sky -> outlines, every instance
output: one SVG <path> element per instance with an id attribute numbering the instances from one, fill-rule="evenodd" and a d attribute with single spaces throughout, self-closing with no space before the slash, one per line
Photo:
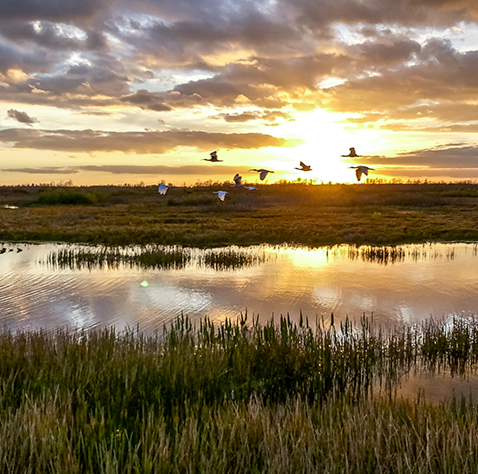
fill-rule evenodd
<path id="1" fill-rule="evenodd" d="M 169 183 L 177 186 L 229 181 L 238 172 L 246 183 L 259 182 L 254 168 L 272 169 L 265 182 L 305 179 L 315 182 L 355 182 L 354 164 L 372 167 L 368 178 L 385 180 L 478 181 L 478 1 L 467 0 L 1 0 L 0 11 L 0 185 L 55 183 L 72 183 L 76 185 Z M 217 151 L 220 163 L 204 161 L 212 151 Z M 309 173 L 297 170 L 300 160 L 313 168 Z M 359 158 L 344 158 L 354 146 Z"/>

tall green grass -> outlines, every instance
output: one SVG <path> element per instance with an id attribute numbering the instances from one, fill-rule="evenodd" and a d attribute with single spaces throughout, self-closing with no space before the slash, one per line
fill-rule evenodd
<path id="1" fill-rule="evenodd" d="M 245 314 L 239 321 L 216 324 L 204 318 L 196 328 L 187 317 L 181 317 L 162 332 L 147 335 L 132 331 L 119 333 L 112 328 L 87 331 L 29 331 L 0 333 L 0 472 L 142 472 L 473 472 L 478 462 L 478 410 L 471 400 L 462 399 L 431 406 L 422 400 L 396 400 L 394 386 L 410 370 L 450 370 L 454 374 L 466 374 L 476 369 L 478 354 L 478 330 L 475 324 L 458 319 L 447 323 L 430 320 L 419 326 L 405 326 L 384 330 L 364 317 L 358 326 L 347 321 L 337 328 L 320 323 L 313 330 L 304 317 L 297 326 L 285 318 L 260 326 L 256 320 L 249 325 Z"/>

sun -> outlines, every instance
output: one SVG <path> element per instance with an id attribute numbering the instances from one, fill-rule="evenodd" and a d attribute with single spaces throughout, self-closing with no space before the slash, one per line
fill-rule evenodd
<path id="1" fill-rule="evenodd" d="M 355 173 L 348 167 L 354 163 L 349 159 L 344 158 L 340 155 L 348 155 L 350 147 L 354 147 L 359 155 L 370 155 L 374 141 L 378 139 L 376 131 L 367 129 L 354 129 L 340 122 L 345 118 L 342 114 L 334 114 L 321 110 L 310 112 L 297 114 L 295 121 L 281 127 L 281 132 L 290 137 L 301 138 L 305 144 L 289 149 L 284 149 L 283 154 L 284 158 L 294 163 L 292 169 L 299 166 L 299 160 L 312 167 L 312 172 L 291 172 L 287 179 L 295 179 L 299 177 L 306 179 L 313 179 L 319 182 L 355 182 Z"/>

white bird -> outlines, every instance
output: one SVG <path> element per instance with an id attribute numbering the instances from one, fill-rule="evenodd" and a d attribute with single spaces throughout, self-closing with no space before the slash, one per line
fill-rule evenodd
<path id="1" fill-rule="evenodd" d="M 246 189 L 251 190 L 256 190 L 256 187 L 252 186 L 245 186 Z"/>
<path id="2" fill-rule="evenodd" d="M 162 195 L 165 195 L 167 191 L 169 188 L 170 187 L 164 184 L 160 184 L 158 188 L 158 193 Z"/>
<path id="3" fill-rule="evenodd" d="M 307 165 L 305 165 L 301 160 L 300 163 L 300 168 L 298 168 L 296 167 L 295 169 L 303 171 L 312 171 L 311 166 Z"/>
<path id="4" fill-rule="evenodd" d="M 217 156 L 217 151 L 214 151 L 210 153 L 211 158 L 209 159 L 203 159 L 204 161 L 217 162 L 221 162 L 224 160 L 219 160 Z"/>
<path id="5" fill-rule="evenodd" d="M 255 171 L 260 173 L 259 178 L 260 176 L 260 180 L 264 180 L 266 177 L 268 173 L 274 173 L 274 171 L 272 171 L 264 169 L 251 169 L 248 171 Z"/>
<path id="6" fill-rule="evenodd" d="M 355 173 L 358 181 L 362 180 L 361 179 L 362 174 L 368 175 L 369 170 L 374 170 L 374 168 L 369 167 L 361 165 L 357 166 L 351 166 L 348 168 L 354 168 L 356 169 Z"/>
<path id="7" fill-rule="evenodd" d="M 233 179 L 235 183 L 236 184 L 230 186 L 234 187 L 239 186 L 243 186 L 242 181 L 242 176 L 241 176 L 237 173 L 234 177 Z"/>
<path id="8" fill-rule="evenodd" d="M 352 147 L 348 149 L 350 151 L 348 155 L 340 155 L 343 157 L 359 157 L 362 155 L 357 155 L 354 147 Z"/>
<path id="9" fill-rule="evenodd" d="M 218 196 L 218 198 L 222 201 L 224 201 L 225 197 L 228 192 L 224 191 L 214 191 Z"/>

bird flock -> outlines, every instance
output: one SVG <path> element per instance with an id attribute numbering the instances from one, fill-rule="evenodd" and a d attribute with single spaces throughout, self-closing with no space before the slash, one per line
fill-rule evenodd
<path id="1" fill-rule="evenodd" d="M 357 165 L 348 167 L 354 169 L 357 181 L 360 181 L 363 174 L 368 176 L 369 170 L 374 170 L 374 168 L 362 165 Z M 242 183 L 242 177 L 237 172 L 233 179 L 234 184 L 230 185 L 232 187 L 242 187 L 248 190 L 256 190 L 255 186 L 247 186 Z M 259 172 L 259 180 L 264 181 L 269 173 L 274 173 L 274 171 L 262 168 L 258 169 L 250 169 L 249 171 Z M 218 158 L 217 150 L 210 153 L 210 158 L 203 158 L 202 161 L 208 161 L 213 163 L 224 162 Z M 299 167 L 293 168 L 305 172 L 312 171 L 312 167 L 300 161 Z M 351 147 L 349 150 L 349 154 L 340 156 L 350 158 L 356 158 L 364 156 L 362 155 L 357 155 L 355 148 Z M 165 195 L 170 186 L 161 183 L 158 188 L 158 194 Z M 214 191 L 220 200 L 224 201 L 228 192 L 221 190 L 219 191 Z"/>

